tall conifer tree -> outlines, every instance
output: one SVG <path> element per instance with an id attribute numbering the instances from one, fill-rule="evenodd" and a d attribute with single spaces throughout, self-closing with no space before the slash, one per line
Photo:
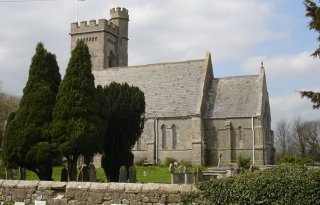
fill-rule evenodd
<path id="1" fill-rule="evenodd" d="M 304 2 L 306 9 L 306 16 L 311 18 L 308 25 L 310 30 L 313 30 L 318 33 L 318 37 L 317 40 L 319 44 L 320 42 L 320 7 L 318 4 L 311 0 L 304 0 Z M 319 109 L 320 107 L 320 92 L 308 91 L 301 91 L 300 93 L 302 97 L 305 97 L 310 99 L 310 100 L 313 104 L 313 108 L 315 109 Z M 314 51 L 315 52 L 311 55 L 316 58 L 320 58 L 320 45 L 318 45 L 318 48 Z"/>
<path id="2" fill-rule="evenodd" d="M 91 64 L 89 51 L 87 46 L 83 40 L 80 40 L 72 52 L 70 60 L 63 80 L 62 80 L 53 113 L 53 141 L 55 146 L 67 160 L 70 180 L 76 180 L 77 172 L 77 161 L 80 155 L 84 155 L 85 163 L 88 165 L 94 154 L 102 151 L 103 141 L 102 137 L 103 133 L 103 126 L 102 121 L 99 115 L 99 104 L 96 91 L 94 84 L 94 77 L 91 71 Z"/>
<path id="3" fill-rule="evenodd" d="M 23 95 L 21 99 L 19 109 L 9 117 L 4 139 L 3 154 L 3 159 L 6 166 L 10 168 L 11 167 L 18 166 L 26 168 L 36 173 L 40 180 L 51 180 L 52 176 L 52 162 L 53 154 L 51 143 L 51 135 L 50 135 L 52 119 L 52 110 L 54 106 L 56 97 L 61 79 L 59 72 L 59 68 L 57 64 L 56 57 L 45 49 L 42 43 L 38 43 L 35 54 L 33 57 L 29 72 L 29 77 L 26 85 L 23 91 Z"/>
<path id="4" fill-rule="evenodd" d="M 119 177 L 119 172 L 120 166 L 124 165 L 128 168 L 133 165 L 133 161 L 134 157 L 131 151 L 133 147 L 140 137 L 144 127 L 145 99 L 144 94 L 138 87 L 130 86 L 127 83 L 123 84 L 114 83 L 114 82 L 104 88 L 98 87 L 99 97 L 100 95 L 100 101 L 103 105 L 102 110 L 103 117 L 108 124 L 108 128 L 105 133 L 104 142 L 104 153 L 102 159 L 102 166 L 109 181 L 118 181 Z"/>

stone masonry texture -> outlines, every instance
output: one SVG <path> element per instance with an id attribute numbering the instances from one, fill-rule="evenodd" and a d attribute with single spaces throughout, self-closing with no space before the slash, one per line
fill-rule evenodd
<path id="1" fill-rule="evenodd" d="M 135 183 L 104 183 L 82 182 L 65 182 L 43 181 L 29 181 L 7 180 L 0 180 L 0 202 L 23 202 L 28 205 L 33 204 L 35 200 L 46 201 L 46 204 L 51 205 L 108 205 L 115 204 L 138 205 L 148 205 L 159 204 L 174 205 L 183 204 L 182 200 L 184 195 L 190 194 L 198 192 L 197 188 L 193 185 L 161 184 L 149 183 L 145 184 Z"/>

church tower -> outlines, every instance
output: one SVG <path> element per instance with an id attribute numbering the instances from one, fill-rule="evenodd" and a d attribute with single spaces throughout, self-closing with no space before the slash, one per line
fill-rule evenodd
<path id="1" fill-rule="evenodd" d="M 110 10 L 110 15 L 111 17 L 109 21 L 105 19 L 93 20 L 81 22 L 80 23 L 76 22 L 71 24 L 71 49 L 74 49 L 78 40 L 83 39 L 88 45 L 91 57 L 92 66 L 92 70 L 95 71 L 103 70 L 112 67 L 128 66 L 128 23 L 129 19 L 128 10 L 124 8 L 114 8 Z"/>

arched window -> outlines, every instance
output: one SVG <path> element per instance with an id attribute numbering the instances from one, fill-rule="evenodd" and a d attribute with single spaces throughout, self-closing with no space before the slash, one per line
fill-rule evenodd
<path id="1" fill-rule="evenodd" d="M 172 149 L 176 149 L 177 143 L 177 130 L 176 125 L 173 124 L 171 128 L 172 128 Z"/>
<path id="2" fill-rule="evenodd" d="M 244 139 L 243 127 L 241 126 L 238 127 L 239 131 L 239 139 L 242 140 Z"/>
<path id="3" fill-rule="evenodd" d="M 164 125 L 161 126 L 162 136 L 162 148 L 167 148 L 166 141 L 167 140 L 166 137 L 166 126 Z"/>

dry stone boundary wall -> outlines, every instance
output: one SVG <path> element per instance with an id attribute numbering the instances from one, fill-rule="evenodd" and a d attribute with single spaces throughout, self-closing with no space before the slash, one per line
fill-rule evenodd
<path id="1" fill-rule="evenodd" d="M 193 185 L 162 184 L 150 183 L 143 184 L 139 183 L 104 183 L 82 182 L 60 182 L 46 181 L 0 180 L 0 202 L 23 202 L 26 204 L 34 204 L 35 199 L 36 200 L 46 201 L 46 204 L 51 205 L 96 205 L 100 204 L 107 205 L 116 204 L 139 205 L 167 204 L 169 205 L 182 204 L 183 195 L 187 195 L 198 192 L 197 188 Z"/>

